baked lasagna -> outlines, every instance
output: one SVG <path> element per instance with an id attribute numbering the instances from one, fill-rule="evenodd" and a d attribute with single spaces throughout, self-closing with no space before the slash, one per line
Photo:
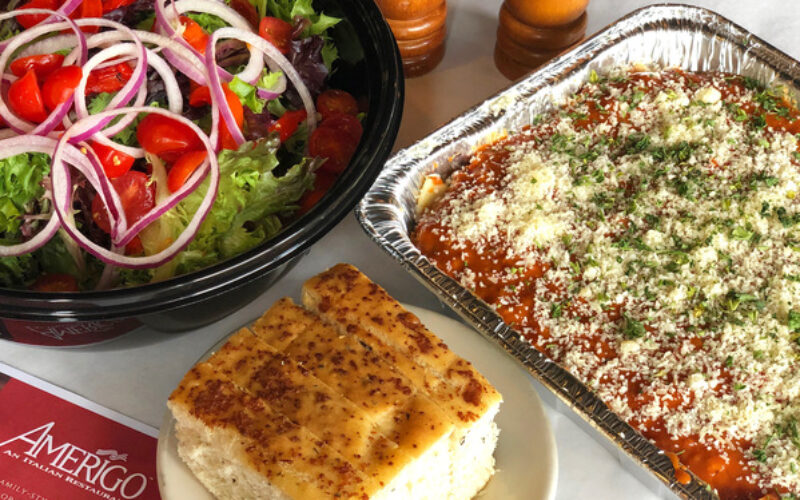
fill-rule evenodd
<path id="1" fill-rule="evenodd" d="M 679 481 L 688 481 L 685 465 L 726 499 L 780 498 L 800 493 L 800 371 L 796 367 L 800 352 L 800 114 L 785 89 L 740 76 L 627 67 L 600 76 L 593 70 L 585 85 L 527 127 L 482 147 L 457 165 L 444 183 L 434 175 L 426 179 L 413 238 L 423 255 L 490 305 L 529 342 L 584 382 L 615 412 L 674 458 Z"/>

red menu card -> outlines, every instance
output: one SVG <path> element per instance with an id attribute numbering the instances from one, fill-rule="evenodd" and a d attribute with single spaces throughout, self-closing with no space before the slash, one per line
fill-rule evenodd
<path id="1" fill-rule="evenodd" d="M 147 426 L 76 395 L 0 363 L 0 500 L 104 499 L 109 500 L 142 500 L 159 499 L 156 469 L 157 430 Z"/>

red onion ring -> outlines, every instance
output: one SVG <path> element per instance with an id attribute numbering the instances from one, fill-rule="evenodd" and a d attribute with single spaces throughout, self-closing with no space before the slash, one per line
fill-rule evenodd
<path id="1" fill-rule="evenodd" d="M 112 240 L 127 229 L 127 220 L 124 214 L 124 208 L 117 192 L 110 182 L 96 153 L 87 143 L 80 144 L 81 150 L 86 156 L 88 160 L 87 164 L 90 170 L 84 169 L 80 169 L 95 187 L 98 195 L 100 196 L 108 216 L 110 225 L 110 235 Z M 96 182 L 92 183 L 92 177 Z"/>
<path id="2" fill-rule="evenodd" d="M 147 51 L 139 38 L 128 28 L 120 23 L 98 18 L 90 18 L 77 21 L 79 25 L 94 25 L 114 28 L 126 34 L 136 47 L 137 63 L 133 70 L 130 78 L 111 100 L 109 108 L 114 109 L 120 106 L 129 103 L 138 92 L 146 80 L 147 60 Z M 89 114 L 86 106 L 85 93 L 87 81 L 92 69 L 102 62 L 114 57 L 132 52 L 129 44 L 119 44 L 102 50 L 83 65 L 83 75 L 75 90 L 75 95 L 79 97 L 75 101 L 75 111 L 78 118 L 86 118 Z M 78 142 L 88 139 L 96 130 L 90 134 L 72 137 L 74 142 Z M 109 117 L 99 125 L 98 130 L 105 126 L 113 117 Z"/>
<path id="3" fill-rule="evenodd" d="M 70 176 L 68 163 L 81 169 L 69 156 L 67 152 L 73 134 L 72 129 L 67 130 L 59 140 L 54 150 L 52 171 L 54 207 L 64 229 L 82 248 L 107 264 L 136 269 L 157 267 L 170 260 L 191 242 L 201 224 L 213 205 L 219 184 L 219 167 L 214 149 L 208 137 L 192 122 L 181 115 L 162 109 L 150 107 L 137 107 L 106 111 L 81 119 L 73 127 L 78 131 L 93 128 L 96 122 L 124 113 L 154 113 L 163 115 L 176 120 L 191 128 L 198 136 L 209 154 L 203 165 L 192 175 L 187 183 L 129 228 L 125 234 L 114 245 L 119 247 L 124 246 L 140 231 L 175 205 L 202 182 L 207 175 L 210 182 L 206 194 L 187 227 L 169 247 L 155 254 L 144 257 L 128 257 L 97 245 L 80 232 L 71 220 L 72 194 L 70 187 Z M 99 179 L 89 178 L 96 190 L 100 185 Z"/>
<path id="4" fill-rule="evenodd" d="M 259 98 L 267 100 L 272 100 L 280 96 L 281 94 L 277 92 L 264 89 L 260 88 L 257 89 L 257 94 Z"/>
<path id="5" fill-rule="evenodd" d="M 307 114 L 306 123 L 310 134 L 316 127 L 316 111 L 312 97 L 302 79 L 292 65 L 280 51 L 269 42 L 253 33 L 232 28 L 220 28 L 211 35 L 208 43 L 211 48 L 215 47 L 218 40 L 222 38 L 235 38 L 248 44 L 253 48 L 258 49 L 269 62 L 271 68 L 274 63 L 294 85 L 302 101 Z M 207 55 L 214 52 L 207 49 Z"/>
<path id="6" fill-rule="evenodd" d="M 208 74 L 208 84 L 212 101 L 216 102 L 225 123 L 238 147 L 245 142 L 244 136 L 239 126 L 227 101 L 218 72 L 211 70 Z M 215 39 L 212 35 L 208 41 L 206 51 L 206 64 L 212 69 L 215 65 Z"/>
<path id="7" fill-rule="evenodd" d="M 199 57 L 204 57 L 186 42 L 174 25 L 181 14 L 189 11 L 207 13 L 215 15 L 233 27 L 245 31 L 252 32 L 252 28 L 247 20 L 233 9 L 221 2 L 210 0 L 180 0 L 174 1 L 169 5 L 171 12 L 167 12 L 166 0 L 156 0 L 155 4 L 156 22 L 156 28 L 171 39 L 179 40 L 186 47 Z M 254 85 L 260 77 L 264 66 L 263 59 L 252 52 L 245 68 L 235 76 Z M 207 65 L 209 69 L 216 68 L 223 80 L 227 82 L 233 79 L 233 75 L 218 66 L 215 60 L 213 65 Z M 200 81 L 187 72 L 186 74 L 193 80 L 202 85 L 206 84 L 205 79 Z M 165 57 L 174 64 L 167 51 Z"/>
<path id="8" fill-rule="evenodd" d="M 68 16 L 81 4 L 82 0 L 67 0 L 55 11 L 48 9 L 16 9 L 28 11 L 24 13 L 44 13 L 51 14 L 46 19 L 36 25 L 37 26 L 41 26 L 46 24 L 50 24 L 57 21 L 57 18 L 68 19 Z M 0 43 L 0 51 L 4 50 L 9 44 L 24 33 L 23 32 L 15 36 Z M 6 19 L 5 17 L 0 17 L 0 21 Z M 47 12 L 36 12 L 43 10 Z"/>

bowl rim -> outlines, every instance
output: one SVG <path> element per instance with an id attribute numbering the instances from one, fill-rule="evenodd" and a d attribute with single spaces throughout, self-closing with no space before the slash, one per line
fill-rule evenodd
<path id="1" fill-rule="evenodd" d="M 254 281 L 292 259 L 310 247 L 331 230 L 359 201 L 381 171 L 390 153 L 399 129 L 404 103 L 404 82 L 402 62 L 395 40 L 376 3 L 372 0 L 347 0 L 337 2 L 358 34 L 363 50 L 368 74 L 375 74 L 378 81 L 370 87 L 368 106 L 371 111 L 383 108 L 380 112 L 368 113 L 364 125 L 364 134 L 349 167 L 339 177 L 335 185 L 305 214 L 290 223 L 275 236 L 246 252 L 198 271 L 171 278 L 161 282 L 102 291 L 68 292 L 40 292 L 20 289 L 0 288 L 0 318 L 40 321 L 93 321 L 143 315 L 191 305 Z"/>

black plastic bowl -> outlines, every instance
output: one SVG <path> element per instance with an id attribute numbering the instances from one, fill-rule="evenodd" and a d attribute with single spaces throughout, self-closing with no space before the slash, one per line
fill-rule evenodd
<path id="1" fill-rule="evenodd" d="M 20 290 L 0 289 L 0 338 L 36 345 L 63 346 L 83 345 L 104 341 L 127 332 L 141 324 L 163 331 L 185 331 L 220 319 L 256 298 L 297 262 L 307 249 L 329 231 L 352 209 L 375 179 L 391 151 L 399 126 L 402 113 L 404 91 L 402 65 L 393 37 L 374 0 L 317 1 L 326 13 L 346 17 L 363 50 L 365 59 L 355 66 L 342 68 L 334 77 L 333 86 L 350 90 L 358 96 L 368 99 L 368 111 L 364 124 L 364 135 L 350 165 L 330 191 L 306 214 L 291 223 L 277 236 L 246 253 L 203 270 L 158 283 L 131 288 L 97 292 L 65 293 L 45 293 Z"/>

